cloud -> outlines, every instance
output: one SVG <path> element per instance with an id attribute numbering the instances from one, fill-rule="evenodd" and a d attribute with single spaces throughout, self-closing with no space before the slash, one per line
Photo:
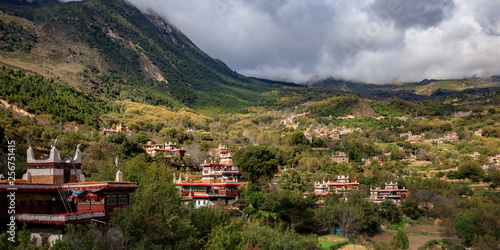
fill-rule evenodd
<path id="1" fill-rule="evenodd" d="M 422 0 L 416 1 L 394 0 L 356 0 L 346 1 L 324 0 L 307 1 L 299 0 L 208 0 L 204 1 L 186 0 L 181 1 L 165 0 L 128 0 L 143 10 L 152 9 L 182 31 L 198 46 L 213 57 L 221 59 L 233 69 L 245 75 L 298 82 L 304 82 L 310 79 L 332 77 L 386 84 L 392 81 L 419 81 L 425 78 L 458 78 L 500 74 L 500 21 L 499 17 L 500 3 L 496 0 Z"/>
<path id="2" fill-rule="evenodd" d="M 434 27 L 440 24 L 451 11 L 453 10 L 455 5 L 453 0 L 428 0 L 410 1 L 388 0 L 379 0 L 373 2 L 368 11 L 373 11 L 378 14 L 378 18 L 386 18 L 391 21 L 393 21 L 396 27 L 403 29 L 414 27 L 428 29 L 426 28 Z"/>

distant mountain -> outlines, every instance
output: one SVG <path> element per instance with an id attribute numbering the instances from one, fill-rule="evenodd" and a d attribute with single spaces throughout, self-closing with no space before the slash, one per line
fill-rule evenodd
<path id="1" fill-rule="evenodd" d="M 277 99 L 276 91 L 287 91 L 281 87 L 288 84 L 250 78 L 240 75 L 229 68 L 221 61 L 212 58 L 202 51 L 181 32 L 153 12 L 144 13 L 121 0 L 88 0 L 64 3 L 56 1 L 39 1 L 9 0 L 0 2 L 0 63 L 12 68 L 42 75 L 70 85 L 90 96 L 108 100 L 119 100 L 130 99 L 137 102 L 174 107 L 188 106 L 199 111 L 210 113 L 235 112 L 252 105 L 265 105 L 274 103 Z"/>
<path id="2" fill-rule="evenodd" d="M 379 85 L 368 83 L 362 83 L 330 78 L 308 82 L 307 86 L 315 89 L 357 94 L 367 98 L 372 98 L 376 97 L 383 98 L 396 97 L 407 100 L 440 99 L 448 96 L 462 93 L 481 92 L 486 92 L 489 90 L 496 90 L 500 89 L 500 77 L 496 76 L 491 77 L 471 78 L 467 79 L 445 80 L 425 79 L 419 82 L 409 83 L 395 83 L 383 85 Z"/>

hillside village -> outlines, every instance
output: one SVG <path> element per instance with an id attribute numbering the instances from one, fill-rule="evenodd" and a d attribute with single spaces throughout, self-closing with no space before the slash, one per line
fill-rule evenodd
<path id="1" fill-rule="evenodd" d="M 119 206 L 130 210 L 139 209 L 139 194 L 148 190 L 140 173 L 154 166 L 163 168 L 161 185 L 175 196 L 180 209 L 211 209 L 226 211 L 234 218 L 249 218 L 256 221 L 268 221 L 279 220 L 294 227 L 297 232 L 327 235 L 332 233 L 351 243 L 379 246 L 378 235 L 388 234 L 386 227 L 407 230 L 396 225 L 427 225 L 437 230 L 456 228 L 457 218 L 467 221 L 464 208 L 459 208 L 461 202 L 482 197 L 492 197 L 499 192 L 500 154 L 498 144 L 498 114 L 491 106 L 487 112 L 466 112 L 474 115 L 455 117 L 457 112 L 444 116 L 383 116 L 345 119 L 341 116 L 317 117 L 316 102 L 309 102 L 290 110 L 256 109 L 249 115 L 222 116 L 212 120 L 194 112 L 153 109 L 146 105 L 127 103 L 123 114 L 113 113 L 102 115 L 100 119 L 105 126 L 99 128 L 71 123 L 60 125 L 46 125 L 48 117 L 36 116 L 31 118 L 13 109 L 2 109 L 3 116 L 19 123 L 3 123 L 6 129 L 5 136 L 14 137 L 22 149 L 25 141 L 16 131 L 32 121 L 43 133 L 29 133 L 30 149 L 51 159 L 53 152 L 47 150 L 55 144 L 62 159 L 72 154 L 70 150 L 80 144 L 79 169 L 81 177 L 57 183 L 48 191 L 59 204 L 56 214 L 51 217 L 43 217 L 45 203 L 27 189 L 23 195 L 34 196 L 29 203 L 19 202 L 17 221 L 26 223 L 39 244 L 60 244 L 63 229 L 70 224 L 79 224 L 93 220 L 106 221 L 121 227 L 111 214 L 113 205 L 104 199 L 84 198 L 74 194 L 64 197 L 58 187 L 87 193 L 92 197 L 107 197 L 110 193 L 98 194 L 99 183 L 130 183 L 136 191 L 131 193 L 119 192 L 118 195 L 125 195 Z M 345 207 L 374 214 L 372 218 L 351 216 L 359 219 L 360 225 L 350 229 L 332 212 Z M 30 164 L 20 163 L 16 169 L 23 186 L 38 182 Z M 452 242 L 444 241 L 447 236 L 434 236 L 438 245 L 473 244 L 472 240 L 464 242 L 457 232 L 458 239 Z M 181 116 L 158 130 L 150 126 L 163 116 L 170 117 Z M 442 209 L 463 211 L 454 216 L 441 214 Z M 135 114 L 138 109 L 145 110 L 140 117 Z M 339 99 L 335 97 L 327 101 L 334 103 Z M 51 230 L 40 224 L 53 225 Z M 411 241 L 419 238 L 409 235 Z"/>
<path id="2" fill-rule="evenodd" d="M 314 77 L 301 84 L 245 76 L 201 50 L 173 24 L 153 11 L 133 5 L 151 1 L 95 0 L 73 1 L 9 1 L 0 3 L 0 249 L 340 249 L 344 250 L 371 249 L 500 249 L 500 76 L 487 76 L 486 67 L 494 67 L 495 53 L 482 53 L 481 57 L 494 56 L 489 61 L 465 55 L 483 63 L 470 71 L 462 72 L 453 79 L 411 79 L 424 71 L 407 72 L 401 60 L 412 60 L 410 64 L 423 65 L 416 55 L 383 60 L 404 72 L 383 84 Z M 388 26 L 397 36 L 383 39 L 410 42 L 407 35 L 413 32 L 441 31 L 434 26 L 448 21 L 431 18 L 437 12 L 468 8 L 443 7 L 437 3 L 409 1 L 403 5 L 415 7 L 415 13 L 406 12 L 391 19 Z M 356 63 L 355 79 L 369 73 L 384 74 L 377 65 L 366 67 L 363 52 L 382 55 L 388 48 L 369 51 L 361 48 L 339 61 Z M 230 10 L 248 5 L 283 5 L 287 11 L 269 13 L 269 22 L 282 18 L 292 6 L 281 2 L 272 4 L 239 2 L 233 6 L 223 1 L 216 3 L 217 17 L 247 16 Z M 311 20 L 343 17 L 344 11 L 315 16 L 290 16 L 304 25 Z M 301 46 L 303 37 L 321 42 L 328 34 L 319 36 L 294 35 L 294 42 Z M 305 71 L 312 65 L 298 65 L 294 70 L 282 74 L 313 74 Z M 474 30 L 486 37 L 495 35 L 490 26 Z M 436 61 L 460 63 L 464 55 L 454 54 L 457 58 L 444 58 Z M 259 35 L 236 23 L 226 21 L 246 34 Z M 450 49 L 465 47 L 449 39 L 442 39 Z M 468 49 L 492 46 L 495 37 Z M 233 51 L 247 63 L 249 50 Z M 443 1 L 461 6 L 478 4 L 471 1 Z M 368 1 L 375 12 L 384 1 Z M 317 53 L 300 53 L 320 55 L 336 49 L 328 47 Z M 246 39 L 227 35 L 232 44 Z M 217 39 L 217 30 L 208 29 L 210 38 Z M 429 65 L 428 71 L 440 71 L 440 65 Z M 303 2 L 296 9 L 303 11 L 310 3 Z M 417 22 L 408 28 L 401 19 Z M 307 35 L 318 31 L 307 26 Z M 425 46 L 426 38 L 413 43 Z M 205 5 L 195 4 L 207 15 Z M 347 27 L 349 34 L 361 29 Z M 284 49 L 296 47 L 279 43 Z M 477 8 L 495 13 L 493 8 Z M 429 11 L 426 15 L 415 15 L 424 10 Z M 283 23 L 295 29 L 285 18 Z M 257 60 L 263 55 L 251 54 Z M 314 8 L 313 15 L 323 8 Z M 332 36 L 341 39 L 336 31 Z"/>

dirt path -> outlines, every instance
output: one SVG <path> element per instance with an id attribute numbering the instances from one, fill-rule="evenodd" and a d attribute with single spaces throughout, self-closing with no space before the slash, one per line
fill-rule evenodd
<path id="1" fill-rule="evenodd" d="M 338 250 L 363 250 L 367 249 L 366 247 L 359 245 L 348 245 L 344 246 Z"/>
<path id="2" fill-rule="evenodd" d="M 424 232 L 440 234 L 440 227 L 435 225 L 414 225 L 416 226 L 409 227 L 404 230 L 406 232 Z"/>
<path id="3" fill-rule="evenodd" d="M 440 237 L 435 236 L 419 235 L 408 235 L 409 243 L 409 250 L 416 250 L 420 247 L 424 245 L 427 241 L 432 240 L 438 240 L 442 238 Z"/>

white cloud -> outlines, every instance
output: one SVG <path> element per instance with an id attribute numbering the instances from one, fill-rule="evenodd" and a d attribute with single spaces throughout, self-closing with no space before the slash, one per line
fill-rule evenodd
<path id="1" fill-rule="evenodd" d="M 181 1 L 165 0 L 129 0 L 142 9 L 151 9 L 164 17 L 188 36 L 198 46 L 213 57 L 221 59 L 233 69 L 245 75 L 275 79 L 303 82 L 313 78 L 325 78 L 330 76 L 353 80 L 386 83 L 396 79 L 402 81 L 419 81 L 425 78 L 457 78 L 500 74 L 500 21 L 499 16 L 500 2 L 496 0 L 430 0 L 414 1 L 392 0 L 357 0 L 347 1 L 325 0 L 306 1 L 300 0 L 209 0 L 203 1 L 185 0 Z"/>

